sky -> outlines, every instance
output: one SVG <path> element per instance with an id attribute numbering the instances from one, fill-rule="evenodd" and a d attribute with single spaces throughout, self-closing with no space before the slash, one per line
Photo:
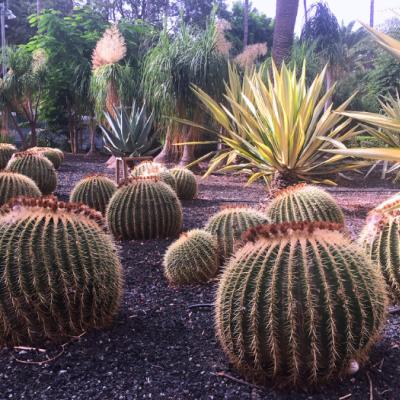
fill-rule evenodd
<path id="1" fill-rule="evenodd" d="M 328 0 L 326 1 L 340 23 L 343 21 L 347 24 L 353 20 L 361 20 L 368 23 L 369 21 L 369 14 L 370 0 Z M 395 16 L 394 10 L 400 15 L 400 0 L 375 0 L 375 24 L 378 25 Z M 275 17 L 275 10 L 276 0 L 251 0 L 253 6 L 262 11 L 269 17 Z M 299 0 L 299 11 L 296 24 L 296 31 L 300 32 L 302 24 L 304 23 L 304 16 L 303 1 Z M 307 0 L 307 4 L 312 4 L 314 0 Z M 236 0 L 228 0 L 228 3 L 232 3 Z"/>

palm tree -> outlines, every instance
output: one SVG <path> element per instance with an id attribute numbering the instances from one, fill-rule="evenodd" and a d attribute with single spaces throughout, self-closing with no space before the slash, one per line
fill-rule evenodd
<path id="1" fill-rule="evenodd" d="M 293 42 L 294 34 L 294 29 L 298 12 L 299 0 L 276 0 L 276 8 L 275 25 L 273 39 L 273 46 L 272 53 L 275 63 L 279 66 L 290 54 Z"/>
<path id="2" fill-rule="evenodd" d="M 244 32 L 243 37 L 243 49 L 245 49 L 248 44 L 248 39 L 249 19 L 249 0 L 244 0 L 244 11 L 243 32 Z"/>
<path id="3" fill-rule="evenodd" d="M 370 0 L 370 27 L 374 27 L 374 0 Z"/>

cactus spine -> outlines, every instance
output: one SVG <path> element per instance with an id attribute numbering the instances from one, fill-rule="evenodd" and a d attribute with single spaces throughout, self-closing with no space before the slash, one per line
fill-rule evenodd
<path id="1" fill-rule="evenodd" d="M 298 184 L 279 191 L 276 196 L 267 208 L 266 212 L 271 222 L 275 223 L 309 221 L 322 221 L 340 223 L 344 223 L 344 216 L 342 211 L 332 196 L 323 190 L 313 186 L 304 184 Z"/>
<path id="2" fill-rule="evenodd" d="M 11 158 L 13 154 L 17 152 L 17 150 L 15 146 L 11 144 L 5 143 L 0 143 L 0 170 L 6 168 L 7 164 Z"/>
<path id="3" fill-rule="evenodd" d="M 236 253 L 224 271 L 218 288 L 216 304 L 216 322 L 218 339 L 232 363 L 249 378 L 261 381 L 273 381 L 281 386 L 316 385 L 346 374 L 352 361 L 364 362 L 370 349 L 377 337 L 385 320 L 387 299 L 382 276 L 367 258 L 362 250 L 348 241 L 338 230 L 341 225 L 325 222 L 308 223 L 286 223 L 279 225 L 262 225 L 249 231 L 245 236 L 249 242 Z"/>
<path id="4" fill-rule="evenodd" d="M 83 205 L 59 202 L 54 198 L 38 198 L 40 199 L 24 198 L 15 199 L 0 209 L 0 344 L 17 344 L 38 343 L 48 339 L 58 341 L 77 335 L 91 328 L 100 328 L 110 323 L 119 306 L 122 286 L 120 262 L 110 236 L 104 232 L 104 223 L 101 214 Z"/>
<path id="5" fill-rule="evenodd" d="M 389 289 L 389 293 L 393 302 L 400 303 L 400 200 L 397 196 L 385 202 L 369 213 L 365 226 L 360 235 L 359 242 L 366 251 L 368 255 L 379 268 L 382 272 Z"/>
<path id="6" fill-rule="evenodd" d="M 91 175 L 79 181 L 74 188 L 70 195 L 70 201 L 75 202 L 82 203 L 104 214 L 109 200 L 117 189 L 116 184 L 112 180 L 105 176 L 101 175 Z"/>
<path id="7" fill-rule="evenodd" d="M 181 168 L 177 167 L 170 170 L 176 180 L 176 188 L 177 194 L 180 199 L 187 200 L 191 200 L 195 198 L 198 191 L 198 187 L 195 175 L 187 168 Z"/>
<path id="8" fill-rule="evenodd" d="M 138 176 L 159 176 L 160 180 L 168 185 L 176 192 L 177 185 L 176 180 L 173 174 L 167 170 L 164 166 L 156 162 L 150 161 L 146 161 L 141 163 L 135 167 L 131 174 L 133 177 Z"/>
<path id="9" fill-rule="evenodd" d="M 245 231 L 250 228 L 268 222 L 266 215 L 256 210 L 246 207 L 235 206 L 233 207 L 226 207 L 210 218 L 206 225 L 205 230 L 217 237 L 221 261 L 222 261 L 232 255 L 235 249 L 235 245 Z"/>
<path id="10" fill-rule="evenodd" d="M 10 172 L 4 171 L 0 173 L 0 207 L 6 203 L 13 198 L 21 196 L 34 197 L 40 197 L 41 193 L 39 189 L 33 180 L 26 176 L 21 174 Z"/>
<path id="11" fill-rule="evenodd" d="M 174 191 L 166 184 L 160 181 L 159 177 L 132 177 L 124 182 L 111 198 L 106 212 L 108 224 L 112 232 L 117 238 L 125 240 L 130 240 L 134 239 L 139 240 L 163 238 L 176 236 L 181 230 L 182 226 L 182 210 L 181 205 Z"/>
<path id="12" fill-rule="evenodd" d="M 16 172 L 25 175 L 32 179 L 37 185 L 42 194 L 45 195 L 51 194 L 55 189 L 57 185 L 57 174 L 51 162 L 46 158 L 37 154 L 29 152 L 15 153 L 13 157 L 9 162 L 7 166 L 7 171 Z"/>
<path id="13" fill-rule="evenodd" d="M 164 261 L 165 275 L 167 279 L 171 284 L 178 285 L 201 283 L 205 283 L 215 276 L 218 270 L 218 248 L 216 239 L 209 233 L 203 230 L 196 229 L 182 234 L 179 239 L 170 246 L 165 254 Z"/>

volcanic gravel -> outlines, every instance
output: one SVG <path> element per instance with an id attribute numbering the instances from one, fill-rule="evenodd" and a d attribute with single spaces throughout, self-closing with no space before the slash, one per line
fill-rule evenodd
<path id="1" fill-rule="evenodd" d="M 213 303 L 216 283 L 203 286 L 191 286 L 177 289 L 168 286 L 163 276 L 162 261 L 164 252 L 172 240 L 118 242 L 125 275 L 125 294 L 120 312 L 111 327 L 101 331 L 91 331 L 61 346 L 47 345 L 40 349 L 22 348 L 8 348 L 0 351 L 0 399 L 52 399 L 56 400 L 87 399 L 111 400 L 150 399 L 266 399 L 292 400 L 315 399 L 356 400 L 400 399 L 400 314 L 391 314 L 381 341 L 374 347 L 369 363 L 354 376 L 311 392 L 278 390 L 253 386 L 242 381 L 240 376 L 232 369 L 216 340 L 214 330 L 213 311 L 211 307 L 189 307 L 198 304 Z M 184 230 L 203 226 L 207 219 L 224 204 L 231 203 L 249 204 L 261 208 L 267 194 L 261 185 L 243 186 L 244 180 L 235 177 L 213 176 L 206 180 L 200 180 L 199 199 L 184 202 Z M 392 185 L 375 180 L 366 187 L 366 182 L 359 178 L 355 182 L 329 190 L 344 208 L 349 229 L 353 235 L 359 232 L 368 210 L 397 191 Z M 87 159 L 82 156 L 68 156 L 59 171 L 58 197 L 66 201 L 74 184 L 85 175 L 92 173 L 105 173 L 112 176 L 113 171 L 105 168 L 104 159 Z"/>

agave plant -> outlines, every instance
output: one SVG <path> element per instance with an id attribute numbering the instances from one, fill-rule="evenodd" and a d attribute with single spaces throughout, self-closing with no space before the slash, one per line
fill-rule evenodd
<path id="1" fill-rule="evenodd" d="M 113 108 L 115 113 L 103 112 L 108 125 L 100 125 L 103 135 L 106 149 L 115 156 L 136 156 L 151 155 L 159 149 L 153 147 L 155 136 L 152 131 L 153 119 L 153 113 L 147 116 L 145 105 L 139 108 L 134 101 L 129 113 L 126 107 Z"/>
<path id="2" fill-rule="evenodd" d="M 219 169 L 221 171 L 236 170 L 250 175 L 249 183 L 261 178 L 268 182 L 277 177 L 284 184 L 299 181 L 330 184 L 336 184 L 331 178 L 339 173 L 359 167 L 362 163 L 352 161 L 341 155 L 329 156 L 322 150 L 334 148 L 336 144 L 344 146 L 343 142 L 353 137 L 359 133 L 358 127 L 351 127 L 351 120 L 337 113 L 343 112 L 351 101 L 351 97 L 334 111 L 331 105 L 324 111 L 325 102 L 332 96 L 334 86 L 323 93 L 326 68 L 315 79 L 309 88 L 306 83 L 306 71 L 305 64 L 298 78 L 296 68 L 290 69 L 283 65 L 280 71 L 272 64 L 272 77 L 262 68 L 257 71 L 246 72 L 242 84 L 237 69 L 231 66 L 225 96 L 227 105 L 219 104 L 198 87 L 194 89 L 198 97 L 221 127 L 223 132 L 219 136 L 225 147 L 216 154 L 211 161 L 207 174 Z"/>

